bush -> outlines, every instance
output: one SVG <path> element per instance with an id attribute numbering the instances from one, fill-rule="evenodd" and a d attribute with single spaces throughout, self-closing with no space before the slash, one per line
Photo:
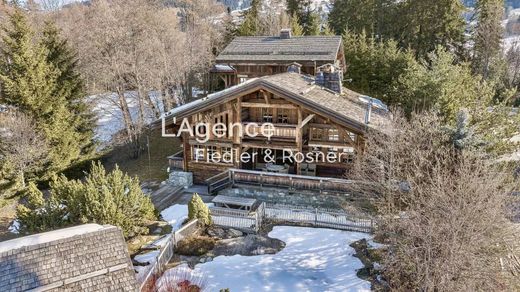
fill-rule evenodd
<path id="1" fill-rule="evenodd" d="M 107 173 L 100 163 L 93 163 L 91 169 L 84 182 L 77 180 L 68 180 L 65 176 L 55 177 L 50 185 L 50 197 L 44 201 L 40 191 L 31 186 L 27 201 L 27 205 L 18 207 L 18 217 L 24 229 L 31 232 L 40 232 L 65 226 L 89 223 L 108 224 L 120 227 L 127 238 L 135 235 L 148 233 L 147 222 L 156 218 L 154 207 L 149 197 L 144 195 L 136 178 L 131 178 L 116 167 L 114 171 Z"/>
<path id="2" fill-rule="evenodd" d="M 190 237 L 183 240 L 179 242 L 177 246 L 175 252 L 181 255 L 192 256 L 200 256 L 205 254 L 209 251 L 213 249 L 215 245 L 216 239 L 210 237 L 204 236 L 198 236 L 194 237 Z"/>
<path id="3" fill-rule="evenodd" d="M 188 218 L 191 220 L 195 219 L 199 219 L 199 223 L 200 222 L 205 225 L 211 225 L 212 223 L 210 212 L 208 207 L 202 200 L 198 194 L 194 194 L 191 199 L 188 205 Z"/>

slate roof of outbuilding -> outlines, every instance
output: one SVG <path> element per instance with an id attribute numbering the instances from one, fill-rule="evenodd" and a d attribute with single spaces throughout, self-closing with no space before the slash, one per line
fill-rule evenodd
<path id="1" fill-rule="evenodd" d="M 254 37 L 236 37 L 216 58 L 217 62 L 250 61 L 281 61 L 285 62 L 304 61 L 324 61 L 334 63 L 341 45 L 342 40 L 340 36 L 295 36 L 286 39 L 275 36 L 274 37 L 258 36 Z"/>
<path id="2" fill-rule="evenodd" d="M 107 225 L 88 224 L 29 236 L 0 243 L 0 291 L 24 291 L 34 289 L 38 291 L 137 291 L 137 283 L 132 265 L 122 233 L 119 228 Z"/>

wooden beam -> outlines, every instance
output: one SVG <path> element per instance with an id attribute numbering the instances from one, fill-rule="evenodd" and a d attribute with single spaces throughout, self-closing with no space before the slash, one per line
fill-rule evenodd
<path id="1" fill-rule="evenodd" d="M 302 128 L 315 117 L 315 114 L 312 114 L 308 116 L 303 120 L 301 125 L 298 126 L 301 128 Z"/>
<path id="2" fill-rule="evenodd" d="M 287 104 L 272 104 L 256 103 L 246 102 L 242 102 L 242 107 L 257 108 L 273 108 L 292 109 L 296 109 L 297 107 L 293 105 Z"/>

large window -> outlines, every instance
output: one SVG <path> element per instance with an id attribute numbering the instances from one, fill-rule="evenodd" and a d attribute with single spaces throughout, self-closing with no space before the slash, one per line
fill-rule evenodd
<path id="1" fill-rule="evenodd" d="M 193 148 L 193 159 L 196 161 L 203 161 L 204 159 L 204 157 L 205 147 L 201 145 L 194 145 Z"/>
<path id="2" fill-rule="evenodd" d="M 217 147 L 215 146 L 207 146 L 207 150 L 208 160 L 211 161 L 212 161 L 212 160 L 214 156 L 216 152 L 217 154 Z"/>
<path id="3" fill-rule="evenodd" d="M 272 123 L 273 121 L 273 116 L 272 109 L 270 108 L 262 108 L 262 121 L 265 123 Z"/>
<path id="4" fill-rule="evenodd" d="M 277 112 L 277 123 L 286 124 L 290 123 L 289 122 L 289 110 L 287 109 L 278 109 Z"/>
<path id="5" fill-rule="evenodd" d="M 323 134 L 324 130 L 322 129 L 316 128 L 312 128 L 312 140 L 320 141 L 323 140 L 324 136 Z"/>
<path id="6" fill-rule="evenodd" d="M 328 132 L 328 140 L 331 141 L 339 141 L 339 131 L 336 129 L 329 129 Z"/>

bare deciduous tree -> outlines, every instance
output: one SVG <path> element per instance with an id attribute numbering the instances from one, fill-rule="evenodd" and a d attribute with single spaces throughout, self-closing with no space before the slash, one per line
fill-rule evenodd
<path id="1" fill-rule="evenodd" d="M 490 161 L 479 149 L 454 147 L 450 131 L 445 131 L 439 118 L 433 114 L 413 115 L 410 121 L 399 114 L 395 116 L 388 130 L 383 133 L 373 132 L 369 136 L 365 155 L 360 158 L 354 172 L 355 178 L 366 183 L 358 185 L 358 191 L 375 198 L 377 209 L 381 216 L 378 233 L 388 240 L 390 250 L 384 259 L 384 275 L 392 289 L 400 291 L 496 291 L 511 288 L 512 279 L 506 271 L 502 270 L 501 261 L 508 254 L 506 239 L 512 235 L 506 207 L 513 186 L 511 173 Z"/>
<path id="2" fill-rule="evenodd" d="M 13 168 L 15 173 L 23 187 L 25 187 L 26 178 L 25 175 L 30 170 L 36 170 L 35 168 L 41 166 L 45 163 L 45 159 L 49 146 L 45 139 L 44 135 L 37 130 L 33 120 L 26 115 L 14 109 L 4 112 L 0 112 L 0 161 L 7 163 Z"/>

